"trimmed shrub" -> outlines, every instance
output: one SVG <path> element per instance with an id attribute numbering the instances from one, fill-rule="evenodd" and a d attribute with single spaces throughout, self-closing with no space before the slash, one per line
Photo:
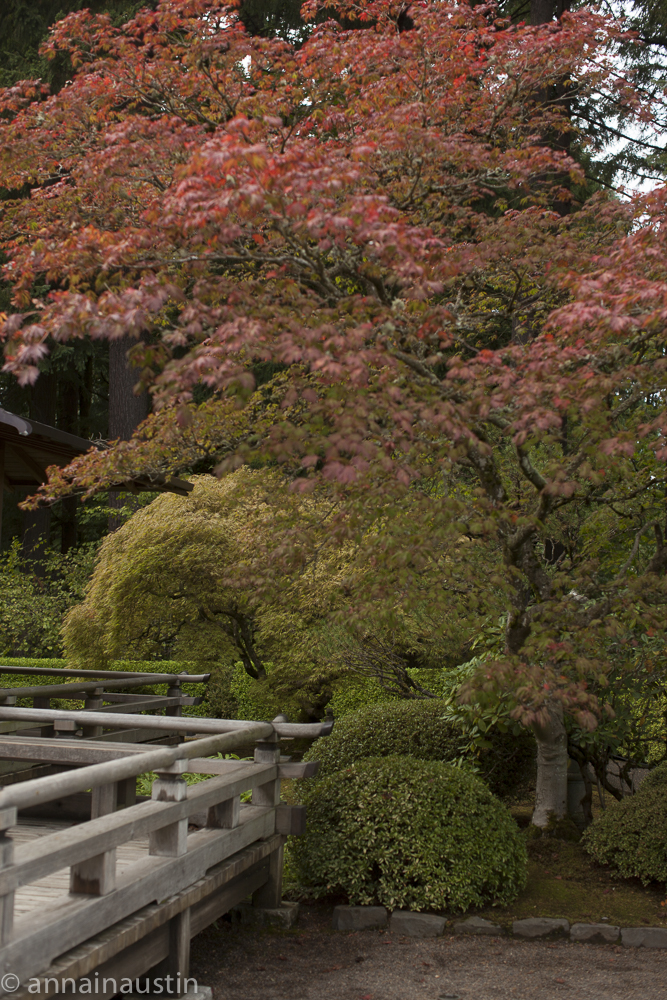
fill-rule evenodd
<path id="1" fill-rule="evenodd" d="M 444 763 L 393 756 L 363 760 L 346 769 L 309 785 L 303 799 L 308 808 L 308 832 L 291 846 L 297 880 L 315 896 L 344 892 L 352 905 L 376 903 L 395 909 L 465 911 L 469 906 L 511 902 L 526 882 L 526 845 L 508 809 L 473 775 Z"/>
<path id="2" fill-rule="evenodd" d="M 667 828 L 667 764 L 661 764 L 646 777 L 636 794 L 611 805 L 598 817 L 584 833 L 582 843 L 586 851 L 599 863 L 611 865 L 622 877 L 637 877 L 646 885 L 653 881 L 667 882 L 667 838 L 665 832 Z"/>
<path id="3" fill-rule="evenodd" d="M 438 698 L 418 701 L 403 700 L 369 706 L 337 721 L 330 736 L 317 740 L 306 753 L 304 759 L 320 761 L 320 777 L 339 771 L 362 759 L 395 755 L 409 756 L 417 759 L 455 762 L 461 757 L 462 747 L 467 741 L 462 730 L 444 718 L 446 707 Z M 530 733 L 519 737 L 491 730 L 485 736 L 486 747 L 477 749 L 477 756 L 469 762 L 477 765 L 479 776 L 486 781 L 495 795 L 511 795 L 532 772 L 535 755 L 535 743 Z"/>

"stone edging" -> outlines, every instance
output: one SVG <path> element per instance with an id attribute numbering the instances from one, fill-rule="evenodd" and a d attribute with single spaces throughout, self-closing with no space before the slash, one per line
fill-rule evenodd
<path id="1" fill-rule="evenodd" d="M 605 923 L 590 924 L 584 923 L 569 924 L 566 919 L 542 918 L 537 917 L 514 921 L 512 925 L 512 936 L 525 939 L 564 938 L 577 942 L 608 944 L 620 943 L 630 947 L 667 948 L 667 928 L 655 927 L 631 927 L 623 928 Z M 426 913 L 398 910 L 389 914 L 384 906 L 341 906 L 334 907 L 332 926 L 334 930 L 349 931 L 384 928 L 401 935 L 415 937 L 437 937 L 445 932 L 447 921 L 444 917 Z M 454 934 L 490 935 L 499 936 L 506 932 L 500 926 L 480 917 L 471 917 L 454 923 Z"/>

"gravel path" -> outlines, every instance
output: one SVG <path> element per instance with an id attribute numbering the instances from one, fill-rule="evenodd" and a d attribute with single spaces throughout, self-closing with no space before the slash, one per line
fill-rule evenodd
<path id="1" fill-rule="evenodd" d="M 192 975 L 202 984 L 213 986 L 214 1000 L 445 1000 L 613 1000 L 667 1000 L 667 952 L 559 942 L 551 943 L 524 942 L 500 938 L 467 938 L 450 936 L 427 940 L 409 939 L 383 932 L 336 933 L 330 930 L 331 909 L 306 907 L 302 911 L 297 930 L 286 934 L 259 932 L 232 926 L 223 920 L 193 941 Z"/>

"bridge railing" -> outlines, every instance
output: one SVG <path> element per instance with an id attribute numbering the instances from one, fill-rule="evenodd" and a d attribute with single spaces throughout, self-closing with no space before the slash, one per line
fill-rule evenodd
<path id="1" fill-rule="evenodd" d="M 331 724 L 301 726 L 286 723 L 144 716 L 143 721 L 157 732 L 163 728 L 201 734 L 174 748 L 113 744 L 114 758 L 88 766 L 87 755 L 98 748 L 94 741 L 81 740 L 78 768 L 8 786 L 0 791 L 0 968 L 23 978 L 38 975 L 57 957 L 152 902 L 167 898 L 201 879 L 210 868 L 254 845 L 269 862 L 254 889 L 262 906 L 276 906 L 280 904 L 284 834 L 300 831 L 300 813 L 280 803 L 280 778 L 313 774 L 313 764 L 281 763 L 279 736 L 317 736 L 329 731 Z M 19 811 L 92 789 L 92 819 L 15 846 L 11 835 Z M 17 890 L 68 867 L 70 893 L 14 919 L 14 898 Z M 116 811 L 117 788 L 147 771 L 156 771 L 151 800 Z M 2 707 L 0 717 L 34 721 L 35 717 L 91 716 L 102 721 L 103 714 Z M 148 836 L 148 852 L 118 872 L 116 852 L 123 844 Z M 212 758 L 248 743 L 255 743 L 253 762 Z M 189 786 L 183 776 L 187 771 L 213 776 Z M 15 752 L 5 742 L 23 744 L 25 737 L 2 737 L 3 755 Z M 42 740 L 42 752 L 51 747 L 57 759 L 59 740 Z M 123 716 L 111 714 L 109 725 L 124 726 Z M 251 802 L 240 802 L 244 792 L 251 792 Z"/>

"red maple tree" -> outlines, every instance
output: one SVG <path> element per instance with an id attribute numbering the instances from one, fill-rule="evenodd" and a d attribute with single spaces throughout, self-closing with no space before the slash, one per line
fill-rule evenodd
<path id="1" fill-rule="evenodd" d="M 47 97 L 36 83 L 1 94 L 0 184 L 18 193 L 4 205 L 0 230 L 16 310 L 2 326 L 7 370 L 33 381 L 51 342 L 136 336 L 137 378 L 153 392 L 154 411 L 135 437 L 53 473 L 46 496 L 97 489 L 127 476 L 183 468 L 204 454 L 215 456 L 220 472 L 255 458 L 279 461 L 299 489 L 327 488 L 338 499 L 330 543 L 352 537 L 372 575 L 349 604 L 357 621 L 378 598 L 426 607 L 473 634 L 485 620 L 504 614 L 504 646 L 483 661 L 481 688 L 515 692 L 516 713 L 537 735 L 540 763 L 535 824 L 565 815 L 567 740 L 564 714 L 588 729 L 609 700 L 604 679 L 639 638 L 665 632 L 665 315 L 664 190 L 627 203 L 600 193 L 586 200 L 584 168 L 565 151 L 586 145 L 577 127 L 576 102 L 605 91 L 639 119 L 651 118 L 613 59 L 621 28 L 588 9 L 535 28 L 496 19 L 492 6 L 421 2 L 410 5 L 410 30 L 398 30 L 402 7 L 382 0 L 337 5 L 354 30 L 328 20 L 301 47 L 247 36 L 231 9 L 210 0 L 166 0 L 119 29 L 83 10 L 58 24 L 46 49 L 68 51 L 78 73 L 57 97 Z M 253 367 L 263 360 L 281 368 L 272 382 L 255 392 Z M 294 550 L 305 548 L 295 526 Z"/>

